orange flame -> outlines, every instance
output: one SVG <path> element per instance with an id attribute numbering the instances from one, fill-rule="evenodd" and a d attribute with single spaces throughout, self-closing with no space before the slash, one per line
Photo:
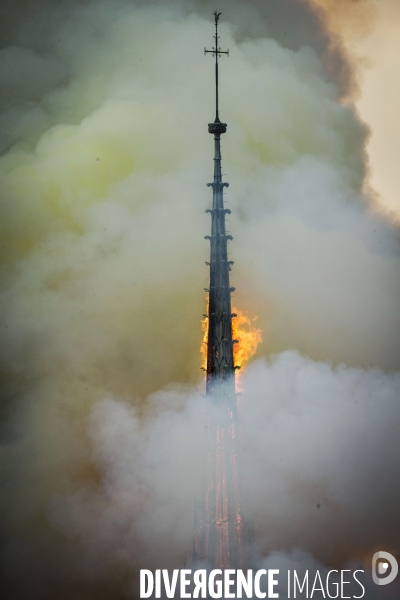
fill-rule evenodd
<path id="1" fill-rule="evenodd" d="M 208 331 L 208 319 L 205 315 L 201 322 L 203 337 L 200 347 L 200 350 L 202 358 L 202 369 L 206 372 L 207 366 L 207 353 Z M 209 304 L 209 298 L 207 295 L 206 302 L 206 315 L 208 314 Z"/>
<path id="2" fill-rule="evenodd" d="M 232 319 L 232 331 L 233 339 L 237 339 L 238 343 L 234 344 L 234 364 L 240 366 L 242 371 L 247 365 L 257 349 L 262 340 L 262 330 L 256 326 L 257 316 L 250 317 L 246 311 L 241 311 L 233 307 L 232 312 L 238 315 Z M 203 318 L 202 323 L 203 340 L 201 344 L 202 368 L 205 370 L 207 366 L 207 351 L 208 329 L 208 318 Z M 237 392 L 239 386 L 240 372 L 236 372 Z"/>
<path id="3" fill-rule="evenodd" d="M 250 317 L 247 312 L 233 308 L 233 312 L 238 316 L 232 319 L 232 331 L 233 339 L 237 339 L 238 343 L 234 344 L 234 363 L 244 369 L 250 360 L 254 355 L 258 346 L 262 340 L 261 329 L 256 327 L 257 316 Z"/>

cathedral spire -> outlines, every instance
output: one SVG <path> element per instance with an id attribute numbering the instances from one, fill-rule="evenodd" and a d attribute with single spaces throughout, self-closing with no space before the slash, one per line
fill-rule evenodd
<path id="1" fill-rule="evenodd" d="M 218 23 L 221 13 L 215 12 L 215 46 L 210 50 L 204 49 L 205 54 L 210 53 L 215 59 L 216 111 L 215 121 L 208 124 L 208 132 L 214 135 L 214 181 L 206 185 L 213 188 L 213 200 L 212 209 L 207 210 L 211 215 L 211 236 L 206 236 L 210 241 L 210 274 L 209 301 L 207 357 L 207 395 L 213 394 L 218 383 L 224 382 L 234 390 L 234 366 L 232 330 L 231 293 L 235 289 L 230 287 L 229 277 L 232 261 L 228 261 L 227 242 L 233 238 L 226 233 L 225 216 L 230 213 L 230 209 L 224 209 L 223 188 L 228 187 L 228 183 L 222 182 L 221 159 L 221 135 L 226 132 L 227 125 L 219 120 L 218 73 L 218 58 L 224 54 L 229 56 L 229 50 L 223 52 L 219 46 Z"/>
<path id="2" fill-rule="evenodd" d="M 206 184 L 213 189 L 212 209 L 205 211 L 211 214 L 211 235 L 205 236 L 210 242 L 210 274 L 208 294 L 208 320 L 206 396 L 207 400 L 206 455 L 204 474 L 203 500 L 197 507 L 193 553 L 193 562 L 197 565 L 205 564 L 213 568 L 239 568 L 246 563 L 247 549 L 247 535 L 243 521 L 240 495 L 238 421 L 235 382 L 235 369 L 233 348 L 232 323 L 231 300 L 230 273 L 232 262 L 228 260 L 227 242 L 233 238 L 226 233 L 225 216 L 231 211 L 224 208 L 223 190 L 229 183 L 222 182 L 220 138 L 227 126 L 219 120 L 218 93 L 218 57 L 229 52 L 221 50 L 218 44 L 218 22 L 220 13 L 215 12 L 215 45 L 212 50 L 205 49 L 205 53 L 211 53 L 215 58 L 216 96 L 216 120 L 208 125 L 208 130 L 214 137 L 214 177 L 212 183 Z"/>

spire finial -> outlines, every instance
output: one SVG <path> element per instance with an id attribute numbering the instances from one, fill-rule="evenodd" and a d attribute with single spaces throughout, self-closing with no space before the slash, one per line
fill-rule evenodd
<path id="1" fill-rule="evenodd" d="M 218 26 L 219 18 L 222 13 L 215 11 L 213 14 L 215 18 L 215 37 L 214 35 L 215 44 L 211 50 L 204 49 L 205 54 L 209 53 L 213 56 L 215 56 L 215 70 L 216 92 L 216 115 L 215 122 L 220 122 L 219 117 L 218 87 L 218 58 L 222 56 L 222 54 L 229 56 L 229 49 L 226 51 L 222 51 L 218 43 L 219 39 L 218 32 Z"/>

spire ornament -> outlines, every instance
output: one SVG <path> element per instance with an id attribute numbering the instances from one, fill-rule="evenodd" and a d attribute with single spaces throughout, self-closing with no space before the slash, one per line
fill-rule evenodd
<path id="1" fill-rule="evenodd" d="M 204 54 L 210 53 L 215 59 L 215 79 L 216 101 L 216 115 L 214 123 L 208 124 L 209 132 L 213 134 L 217 132 L 220 133 L 226 133 L 226 124 L 220 122 L 219 115 L 219 81 L 218 62 L 218 58 L 224 54 L 229 56 L 229 49 L 223 52 L 219 46 L 218 24 L 220 15 L 223 13 L 214 12 L 215 22 L 215 34 L 214 36 L 215 44 L 211 50 L 204 48 Z"/>

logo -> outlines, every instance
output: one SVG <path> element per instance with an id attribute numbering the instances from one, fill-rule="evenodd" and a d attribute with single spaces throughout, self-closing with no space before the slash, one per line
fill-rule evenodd
<path id="1" fill-rule="evenodd" d="M 383 551 L 378 551 L 380 552 L 375 553 L 372 560 L 372 577 L 375 584 L 380 585 L 386 585 L 391 583 L 396 577 L 398 573 L 398 565 L 397 561 L 394 556 L 387 552 Z"/>

